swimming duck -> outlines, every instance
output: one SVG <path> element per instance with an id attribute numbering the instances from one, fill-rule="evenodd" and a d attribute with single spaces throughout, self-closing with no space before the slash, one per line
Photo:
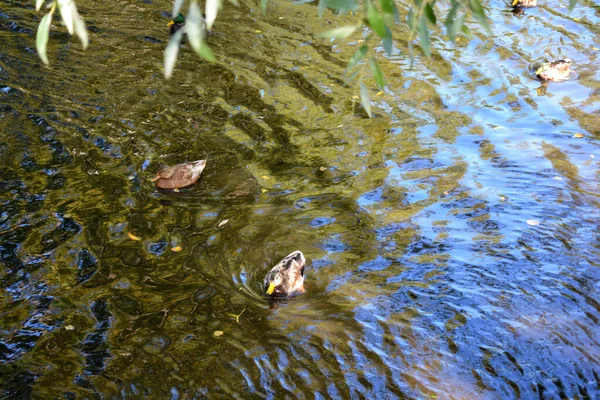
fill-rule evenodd
<path id="1" fill-rule="evenodd" d="M 542 80 L 549 81 L 558 81 L 562 80 L 567 79 L 570 73 L 570 67 L 572 63 L 571 59 L 567 58 L 563 59 L 550 62 L 545 62 L 537 69 L 535 73 L 538 78 Z"/>
<path id="2" fill-rule="evenodd" d="M 537 5 L 537 0 L 512 0 L 511 5 L 513 7 L 536 7 Z"/>
<path id="3" fill-rule="evenodd" d="M 180 29 L 184 27 L 185 25 L 185 18 L 183 14 L 179 13 L 176 18 L 173 19 L 166 25 L 170 27 L 170 34 L 172 35 Z"/>
<path id="4" fill-rule="evenodd" d="M 274 297 L 282 297 L 304 292 L 304 272 L 306 260 L 302 252 L 297 250 L 288 255 L 284 258 L 275 266 L 271 270 L 265 277 L 263 285 L 267 295 Z"/>
<path id="5" fill-rule="evenodd" d="M 158 188 L 165 189 L 177 189 L 192 185 L 197 181 L 206 165 L 206 160 L 200 160 L 191 162 L 179 164 L 169 167 L 163 167 L 158 171 L 156 176 L 152 180 Z"/>

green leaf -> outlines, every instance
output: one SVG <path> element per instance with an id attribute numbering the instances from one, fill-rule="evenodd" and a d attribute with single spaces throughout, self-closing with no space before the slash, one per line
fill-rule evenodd
<path id="1" fill-rule="evenodd" d="M 36 47 L 40 58 L 44 64 L 48 65 L 49 63 L 47 56 L 47 46 L 49 35 L 49 31 L 51 23 L 53 13 L 51 12 L 43 16 L 39 24 L 36 36 Z"/>
<path id="2" fill-rule="evenodd" d="M 577 3 L 578 0 L 570 0 L 569 3 L 569 11 L 572 11 Z"/>
<path id="3" fill-rule="evenodd" d="M 431 54 L 430 53 L 430 39 L 426 19 L 423 17 L 420 18 L 418 30 L 419 35 L 420 45 L 425 55 L 429 58 Z"/>
<path id="4" fill-rule="evenodd" d="M 44 3 L 44 0 L 36 0 L 36 12 L 38 12 L 40 10 Z"/>
<path id="5" fill-rule="evenodd" d="M 239 5 L 240 5 L 238 0 L 229 0 L 234 6 L 239 7 Z"/>
<path id="6" fill-rule="evenodd" d="M 201 12 L 200 7 L 196 1 L 190 3 L 188 13 L 186 20 L 186 33 L 189 40 L 191 46 L 194 51 L 199 55 L 204 38 L 204 20 Z"/>
<path id="7" fill-rule="evenodd" d="M 326 7 L 326 1 L 324 0 L 319 0 L 318 3 L 318 10 L 317 8 L 319 18 L 321 18 L 323 17 L 323 13 Z"/>
<path id="8" fill-rule="evenodd" d="M 359 62 L 363 60 L 368 50 L 368 46 L 367 45 L 363 45 L 358 49 L 357 49 L 351 58 L 348 65 L 347 69 L 349 70 L 356 66 Z"/>
<path id="9" fill-rule="evenodd" d="M 369 64 L 374 78 L 379 87 L 383 89 L 384 85 L 384 76 L 382 71 L 375 58 L 371 57 L 369 60 Z"/>
<path id="10" fill-rule="evenodd" d="M 198 53 L 200 56 L 208 61 L 215 61 L 215 57 L 213 53 L 209 47 L 206 43 L 207 42 L 203 42 L 201 46 L 200 50 Z"/>
<path id="11" fill-rule="evenodd" d="M 492 33 L 489 25 L 486 19 L 484 11 L 480 1 L 478 0 L 469 0 L 469 6 L 473 13 L 473 14 L 478 21 L 484 28 L 488 33 Z"/>
<path id="12" fill-rule="evenodd" d="M 326 38 L 330 38 L 343 39 L 348 37 L 354 33 L 359 26 L 353 25 L 351 26 L 345 26 L 337 28 L 321 33 L 316 36 Z"/>
<path id="13" fill-rule="evenodd" d="M 461 30 L 465 36 L 472 40 L 473 36 L 473 35 L 471 31 L 468 27 L 467 25 L 462 25 Z"/>
<path id="14" fill-rule="evenodd" d="M 368 5 L 367 16 L 369 25 L 373 30 L 382 40 L 385 49 L 387 54 L 391 56 L 392 46 L 392 37 L 390 29 L 386 26 L 379 12 L 373 5 L 369 0 Z"/>
<path id="15" fill-rule="evenodd" d="M 183 29 L 179 29 L 172 36 L 165 50 L 164 61 L 164 74 L 166 79 L 170 79 L 172 75 L 177 58 L 178 52 L 179 52 L 180 44 L 183 34 Z"/>
<path id="16" fill-rule="evenodd" d="M 58 0 L 58 5 L 61 17 L 70 35 L 74 34 L 74 18 L 77 13 L 75 3 L 71 0 Z"/>
<path id="17" fill-rule="evenodd" d="M 361 103 L 366 112 L 371 119 L 372 117 L 372 113 L 370 96 L 367 88 L 363 82 L 361 82 L 360 85 L 360 93 Z"/>
<path id="18" fill-rule="evenodd" d="M 394 15 L 395 17 L 396 9 L 396 8 L 393 0 L 380 0 L 380 4 L 382 11 L 386 14 Z"/>
<path id="19" fill-rule="evenodd" d="M 436 25 L 436 17 L 434 13 L 434 11 L 430 3 L 427 3 L 424 8 L 424 12 L 427 18 L 432 25 Z"/>
<path id="20" fill-rule="evenodd" d="M 206 19 L 206 24 L 207 30 L 211 29 L 216 19 L 218 12 L 221 8 L 222 4 L 222 0 L 206 0 L 206 7 L 205 11 Z"/>
<path id="21" fill-rule="evenodd" d="M 260 0 L 260 7 L 263 14 L 266 14 L 267 4 L 268 6 L 268 0 Z"/>
<path id="22" fill-rule="evenodd" d="M 180 12 L 182 5 L 183 7 L 184 0 L 174 0 L 173 4 L 172 17 L 172 18 L 176 18 L 177 16 Z"/>
<path id="23" fill-rule="evenodd" d="M 358 75 L 361 71 L 360 69 L 355 71 L 346 78 L 344 82 L 344 86 L 345 84 L 346 86 L 354 80 Z"/>
<path id="24" fill-rule="evenodd" d="M 446 28 L 447 34 L 450 40 L 450 41 L 454 41 L 457 32 L 460 26 L 456 27 L 456 21 L 457 23 L 456 17 L 460 3 L 454 2 L 452 6 L 446 17 L 444 24 Z M 462 22 L 460 25 L 462 26 Z"/>
<path id="25" fill-rule="evenodd" d="M 358 6 L 356 0 L 325 0 L 326 6 L 341 13 L 344 13 L 357 10 Z"/>
<path id="26" fill-rule="evenodd" d="M 79 38 L 82 44 L 82 46 L 84 50 L 88 47 L 89 43 L 88 33 L 86 27 L 86 25 L 83 19 L 77 14 L 75 17 L 74 22 L 74 29 L 75 33 Z"/>

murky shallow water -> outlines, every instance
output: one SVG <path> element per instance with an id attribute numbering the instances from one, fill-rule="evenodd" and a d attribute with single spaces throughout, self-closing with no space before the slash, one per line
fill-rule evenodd
<path id="1" fill-rule="evenodd" d="M 315 19 L 316 7 L 273 3 L 267 19 L 247 4 L 220 19 L 210 43 L 220 60 L 215 64 L 202 63 L 185 47 L 173 80 L 165 82 L 160 71 L 166 36 L 166 2 L 121 2 L 101 5 L 78 1 L 91 32 L 91 50 L 82 53 L 76 41 L 55 30 L 50 42 L 51 69 L 41 67 L 33 50 L 36 22 L 31 5 L 3 0 L 0 15 L 0 285 L 0 385 L 3 398 L 109 397 L 154 398 L 250 397 L 353 398 L 597 398 L 600 394 L 600 312 L 598 142 L 600 131 L 600 6 L 584 1 L 569 15 L 565 2 L 552 1 L 515 18 L 500 0 L 488 3 L 493 34 L 462 40 L 455 45 L 436 40 L 433 60 L 419 60 L 409 72 L 403 32 L 397 32 L 397 54 L 382 64 L 388 81 L 385 93 L 375 97 L 377 118 L 370 120 L 352 109 L 352 90 L 338 85 L 357 42 L 325 44 L 311 35 L 352 17 Z M 271 265 L 294 249 L 302 249 L 309 260 L 306 294 L 272 307 L 262 296 L 260 282 Z M 149 180 L 160 165 L 207 157 L 209 164 L 199 184 L 178 193 L 157 192 Z M 576 75 L 571 81 L 549 85 L 543 97 L 526 69 L 537 60 L 567 56 L 574 60 Z"/>

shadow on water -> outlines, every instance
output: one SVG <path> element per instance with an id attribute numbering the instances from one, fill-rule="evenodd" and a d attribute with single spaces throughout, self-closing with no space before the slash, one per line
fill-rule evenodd
<path id="1" fill-rule="evenodd" d="M 342 86 L 346 63 L 359 43 L 323 43 L 313 33 L 354 22 L 351 16 L 328 15 L 318 21 L 314 5 L 273 4 L 266 18 L 249 2 L 221 16 L 209 41 L 219 60 L 212 64 L 200 61 L 184 45 L 173 80 L 165 81 L 160 72 L 170 3 L 93 4 L 82 0 L 77 3 L 91 33 L 91 48 L 83 53 L 61 27 L 52 30 L 49 46 L 52 67 L 42 68 L 33 49 L 37 20 L 32 6 L 4 1 L 0 17 L 0 160 L 0 392 L 3 398 L 116 398 L 291 397 L 310 398 L 597 398 L 600 391 L 598 229 L 598 191 L 599 10 L 591 3 L 580 3 L 570 15 L 563 4 L 545 4 L 514 15 L 500 1 L 487 5 L 493 32 L 486 36 L 474 25 L 474 39 L 461 38 L 454 44 L 435 42 L 432 60 L 418 58 L 411 72 L 402 31 L 393 55 L 381 63 L 387 79 L 385 92 L 373 94 L 377 118 L 368 120 L 352 100 L 353 90 Z M 309 258 L 305 295 L 271 305 L 262 294 L 261 280 L 272 265 L 297 248 Z M 149 181 L 160 165 L 205 158 L 209 163 L 199 183 L 179 192 L 157 191 Z M 535 61 L 568 56 L 574 60 L 577 78 L 539 90 L 528 69 Z"/>

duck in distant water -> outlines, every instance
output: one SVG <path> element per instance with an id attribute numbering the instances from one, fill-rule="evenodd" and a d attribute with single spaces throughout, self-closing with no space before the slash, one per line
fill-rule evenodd
<path id="1" fill-rule="evenodd" d="M 172 35 L 180 29 L 184 27 L 185 25 L 185 17 L 180 13 L 166 25 L 170 27 L 170 34 Z"/>
<path id="2" fill-rule="evenodd" d="M 544 62 L 535 72 L 536 76 L 541 80 L 548 81 L 559 81 L 567 79 L 570 73 L 570 69 L 572 62 L 568 57 L 564 59 L 558 60 L 550 62 Z"/>
<path id="3" fill-rule="evenodd" d="M 263 284 L 266 294 L 272 297 L 281 297 L 290 296 L 296 293 L 303 293 L 305 290 L 303 285 L 305 280 L 304 273 L 306 260 L 302 252 L 298 250 L 293 252 L 284 258 L 275 266 L 271 270 L 265 277 Z"/>
<path id="4" fill-rule="evenodd" d="M 206 160 L 200 160 L 192 162 L 179 164 L 169 167 L 163 167 L 158 171 L 156 176 L 152 180 L 158 188 L 165 189 L 177 189 L 189 186 L 195 183 L 199 179 L 202 172 L 206 165 Z"/>

